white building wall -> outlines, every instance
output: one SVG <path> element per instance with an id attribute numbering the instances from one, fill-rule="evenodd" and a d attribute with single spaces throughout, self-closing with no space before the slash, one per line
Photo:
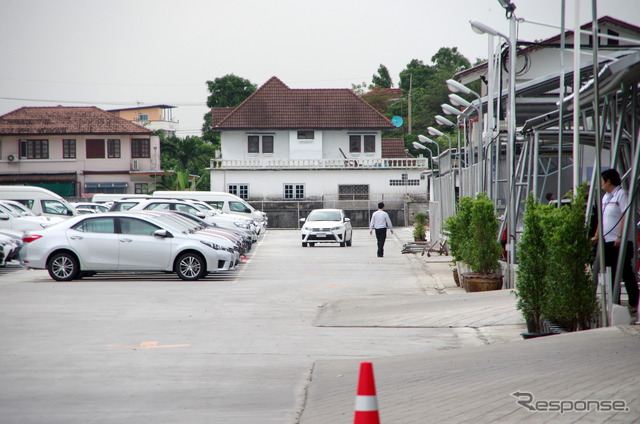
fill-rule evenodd
<path id="1" fill-rule="evenodd" d="M 340 153 L 340 148 L 348 158 L 381 158 L 381 135 L 380 131 L 364 131 L 360 132 L 354 131 L 324 131 L 323 153 L 323 157 L 329 159 L 338 159 L 343 158 L 342 153 Z M 375 152 L 371 153 L 349 153 L 349 134 L 367 135 L 375 135 L 376 139 L 376 145 Z"/>
<path id="2" fill-rule="evenodd" d="M 216 169 L 211 172 L 211 191 L 228 191 L 228 184 L 244 184 L 249 186 L 249 194 L 250 200 L 284 200 L 284 184 L 305 184 L 305 200 L 318 200 L 325 196 L 338 196 L 338 185 L 369 185 L 370 199 L 377 199 L 380 195 L 401 194 L 426 195 L 426 180 L 421 178 L 421 169 L 412 169 L 408 170 L 396 169 L 361 169 L 347 170 L 343 169 L 291 170 L 228 170 Z M 409 185 L 401 183 L 397 185 L 391 185 L 391 180 L 403 181 L 403 175 L 408 173 L 408 181 L 414 180 L 419 181 L 419 185 Z"/>
<path id="3" fill-rule="evenodd" d="M 272 159 L 289 159 L 289 131 L 243 131 L 225 131 L 221 133 L 221 150 L 222 158 L 226 159 L 245 160 L 253 160 L 261 158 Z M 248 153 L 248 135 L 274 135 L 274 152 L 271 154 L 255 153 Z"/>
<path id="4" fill-rule="evenodd" d="M 348 158 L 381 158 L 382 144 L 380 131 L 326 131 L 314 130 L 314 140 L 297 140 L 297 130 L 287 131 L 246 131 L 222 131 L 221 136 L 222 141 L 221 152 L 223 159 L 244 160 L 251 160 L 263 158 L 268 159 L 343 159 L 340 149 Z M 257 153 L 249 154 L 247 146 L 247 136 L 253 135 L 266 134 L 274 135 L 274 154 Z M 367 135 L 374 135 L 376 139 L 375 153 L 349 153 L 349 138 L 350 134 Z"/>
<path id="5" fill-rule="evenodd" d="M 290 159 L 323 159 L 323 131 L 314 131 L 314 139 L 298 139 L 298 130 L 289 131 L 289 145 Z"/>

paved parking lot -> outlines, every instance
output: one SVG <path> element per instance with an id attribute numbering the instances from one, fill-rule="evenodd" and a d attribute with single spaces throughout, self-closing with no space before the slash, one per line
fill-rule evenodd
<path id="1" fill-rule="evenodd" d="M 499 313 L 505 320 L 487 328 L 462 321 L 454 327 L 438 322 L 435 315 L 427 313 L 430 300 L 445 294 L 462 295 L 462 290 L 456 287 L 444 257 L 425 258 L 401 254 L 402 240 L 396 236 L 388 239 L 385 258 L 375 257 L 375 239 L 365 230 L 355 230 L 353 247 L 321 246 L 301 248 L 298 231 L 269 230 L 239 270 L 195 282 L 185 282 L 170 274 L 121 275 L 107 274 L 66 283 L 53 282 L 44 271 L 14 271 L 0 274 L 0 314 L 2 325 L 0 363 L 0 423 L 111 423 L 115 422 L 210 423 L 298 422 L 307 398 L 311 375 L 319 360 L 360 359 L 443 351 L 518 339 L 523 324 L 508 308 Z M 353 381 L 344 380 L 345 391 L 354 392 Z M 391 300 L 388 309 L 380 301 Z"/>

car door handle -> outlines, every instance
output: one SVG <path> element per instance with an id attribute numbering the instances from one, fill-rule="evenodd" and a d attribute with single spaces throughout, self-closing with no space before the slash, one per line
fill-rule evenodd
<path id="1" fill-rule="evenodd" d="M 130 243 L 131 241 L 132 243 L 132 239 L 125 238 L 121 238 L 120 241 L 121 242 L 125 243 L 124 242 Z"/>
<path id="2" fill-rule="evenodd" d="M 70 236 L 70 239 L 75 240 L 81 240 L 84 238 L 81 236 Z"/>

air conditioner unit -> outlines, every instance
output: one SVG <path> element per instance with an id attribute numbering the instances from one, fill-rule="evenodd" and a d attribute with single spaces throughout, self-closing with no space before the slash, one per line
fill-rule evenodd
<path id="1" fill-rule="evenodd" d="M 137 160 L 133 160 L 132 163 L 132 171 L 139 171 L 139 161 Z"/>
<path id="2" fill-rule="evenodd" d="M 7 160 L 11 162 L 15 161 L 16 159 L 17 161 L 17 157 L 14 155 L 11 154 L 7 156 Z"/>

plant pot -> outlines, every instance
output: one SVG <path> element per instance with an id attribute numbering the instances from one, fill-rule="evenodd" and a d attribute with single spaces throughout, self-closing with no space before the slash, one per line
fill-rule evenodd
<path id="1" fill-rule="evenodd" d="M 453 277 L 456 284 L 459 288 L 461 285 L 461 284 L 457 268 L 454 268 L 453 271 Z"/>
<path id="2" fill-rule="evenodd" d="M 557 333 L 521 333 L 521 335 L 525 340 L 535 338 L 548 336 L 556 334 Z"/>
<path id="3" fill-rule="evenodd" d="M 468 292 L 476 292 L 496 290 L 501 290 L 503 283 L 503 276 L 499 274 L 488 274 L 466 273 L 462 275 L 466 286 L 465 289 Z"/>

